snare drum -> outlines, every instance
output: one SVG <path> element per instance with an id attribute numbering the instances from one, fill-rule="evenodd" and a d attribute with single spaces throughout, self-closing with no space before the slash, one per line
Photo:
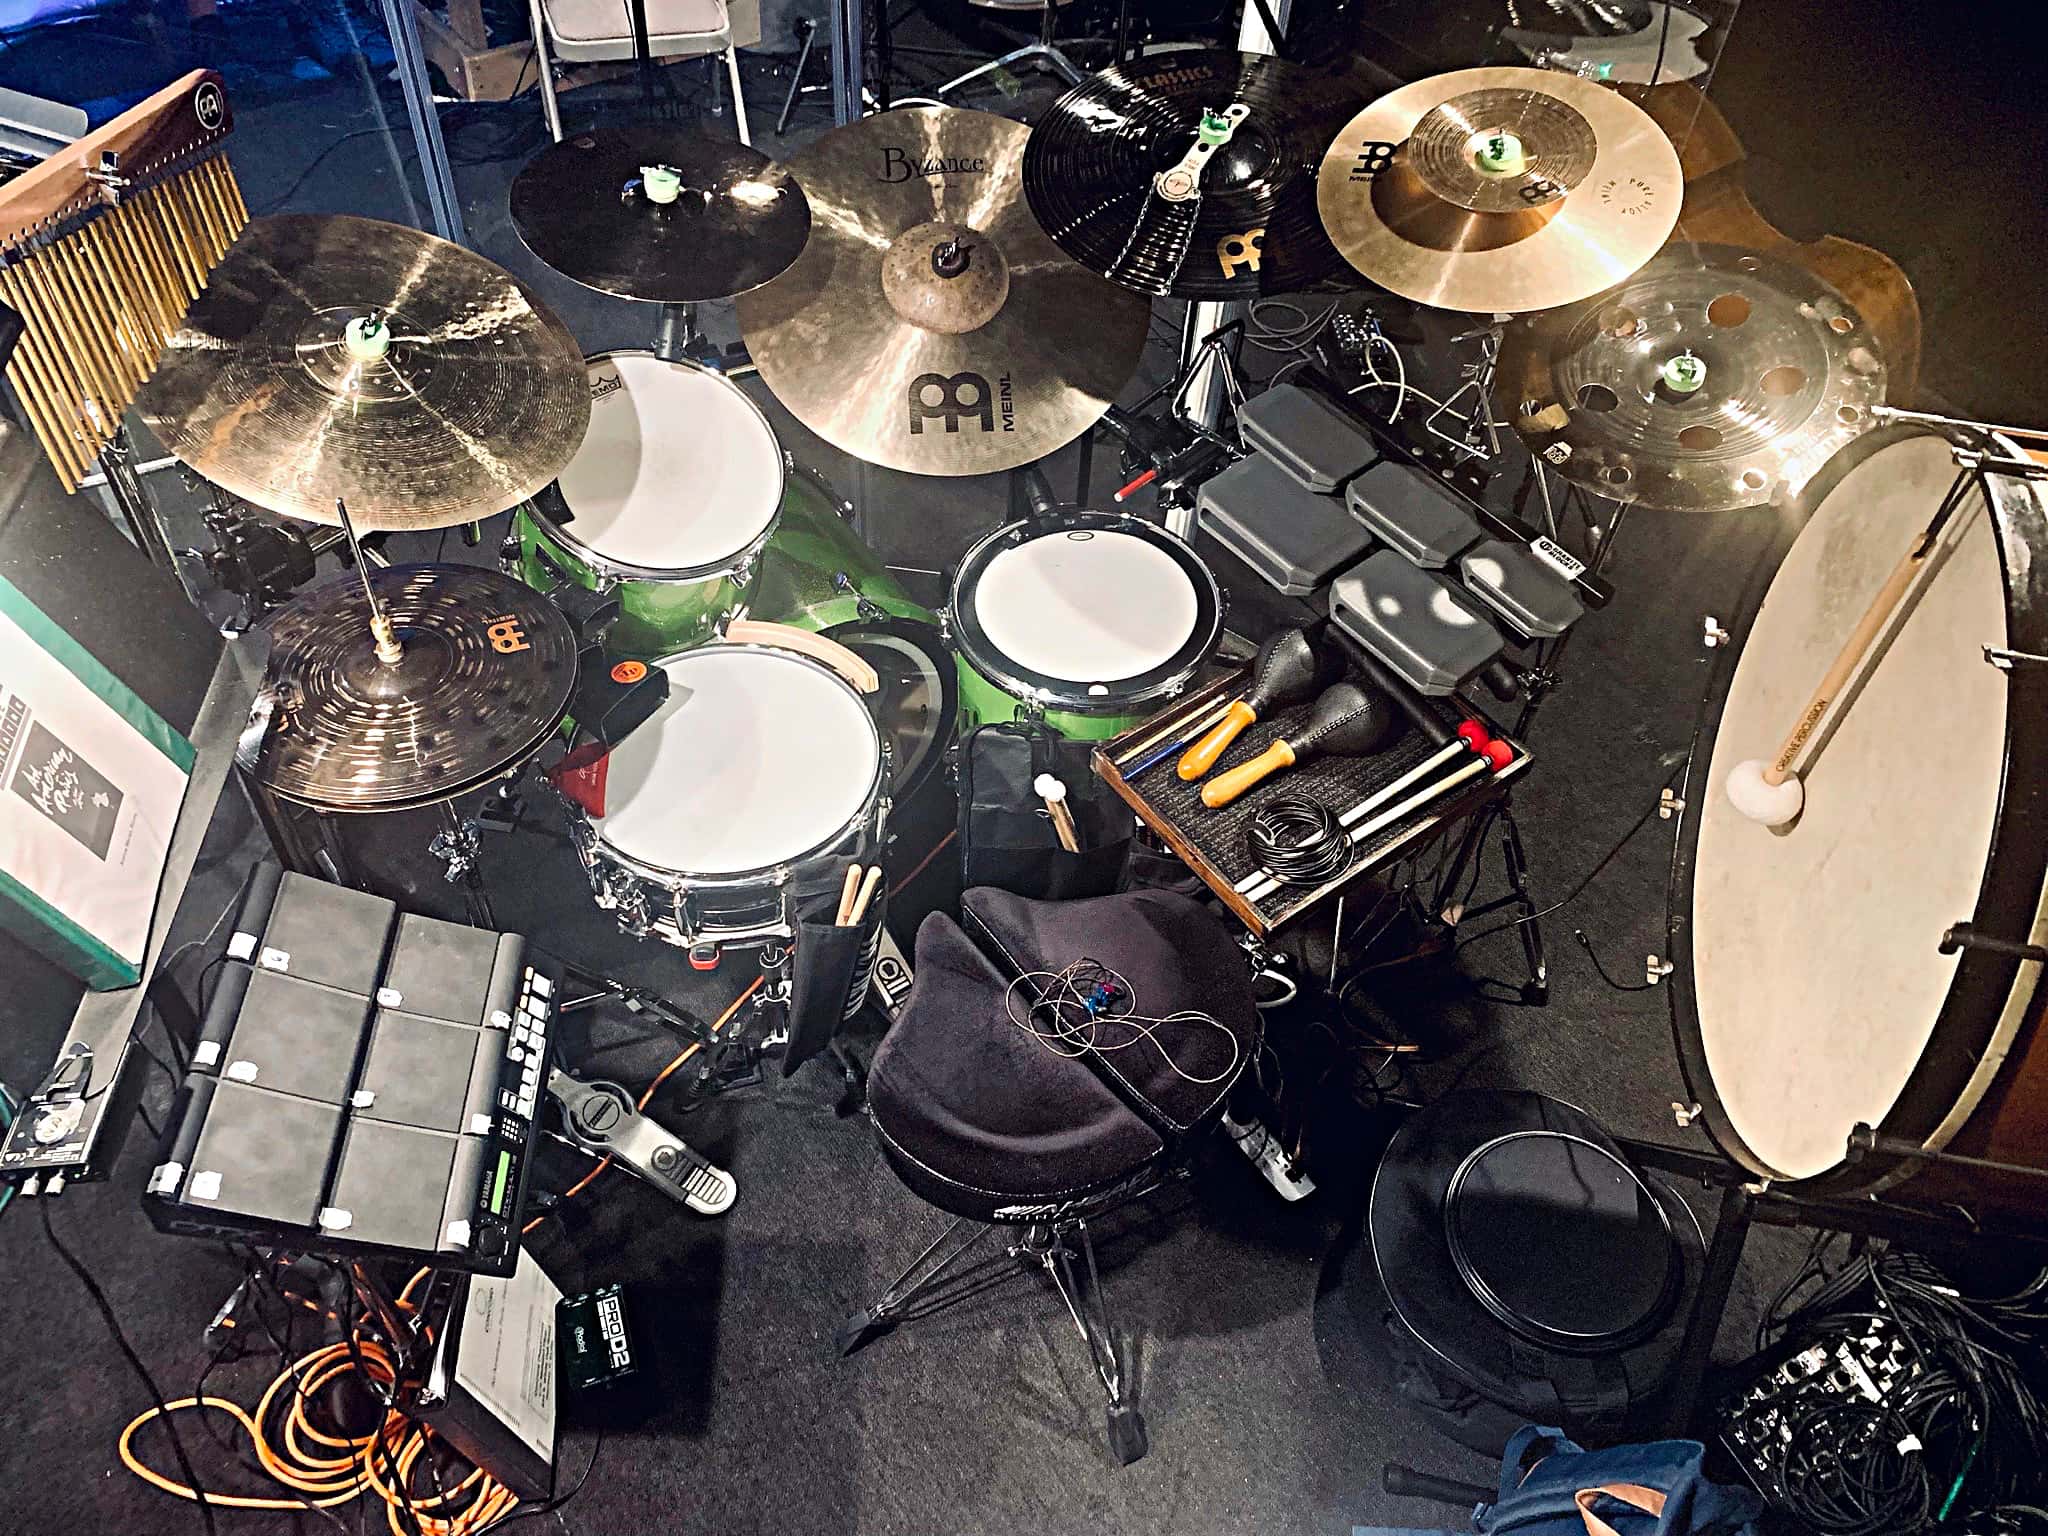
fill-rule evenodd
<path id="1" fill-rule="evenodd" d="M 1883 428 L 1837 452 L 1801 497 L 1810 512 L 1751 612 L 1738 653 L 1721 662 L 1700 721 L 1672 882 L 1673 1019 L 1681 1063 L 1701 1120 L 1725 1152 L 1759 1176 L 1816 1195 L 1862 1195 L 1891 1186 L 1904 1204 L 1952 1204 L 2048 1227 L 2048 1184 L 2007 1175 L 1847 1153 L 1858 1123 L 1922 1147 L 2048 1169 L 2048 1045 L 2038 1040 L 2047 993 L 2038 964 L 1982 950 L 1942 955 L 1943 932 L 1966 920 L 1998 940 L 2048 939 L 2048 664 L 1991 665 L 1984 647 L 2048 653 L 2048 606 L 2038 572 L 2048 568 L 2048 502 L 2037 485 L 1996 476 L 1969 490 L 1948 523 L 1936 568 L 1805 756 L 1803 812 L 1777 831 L 1739 815 L 1725 793 L 1729 769 L 1745 759 L 1768 759 L 1890 570 L 1926 526 L 1957 475 L 1946 439 L 1915 429 Z"/>
<path id="2" fill-rule="evenodd" d="M 889 753 L 876 722 L 859 694 L 832 670 L 804 656 L 764 646 L 719 643 L 660 659 L 670 689 L 664 706 L 609 753 L 602 818 L 571 810 L 573 834 L 599 905 L 616 913 L 623 928 L 696 950 L 786 940 L 794 934 L 800 906 L 837 894 L 846 863 L 879 850 L 888 807 Z"/>
<path id="3" fill-rule="evenodd" d="M 1223 598 L 1215 576 L 1187 544 L 1153 525 L 1127 515 L 1080 511 L 1007 525 L 979 541 L 965 554 L 952 584 L 949 617 L 959 661 L 963 729 L 1031 714 L 1071 739 L 1107 740 L 1138 722 L 1189 687 L 1215 646 L 1223 621 Z"/>
<path id="4" fill-rule="evenodd" d="M 700 644 L 744 602 L 783 504 L 787 460 L 763 412 L 738 387 L 712 370 L 642 352 L 618 352 L 588 360 L 592 407 L 588 435 L 553 487 L 516 511 L 507 553 L 517 576 L 543 591 L 567 583 L 593 590 L 617 590 L 624 611 L 608 637 L 608 649 L 624 657 L 653 658 Z"/>

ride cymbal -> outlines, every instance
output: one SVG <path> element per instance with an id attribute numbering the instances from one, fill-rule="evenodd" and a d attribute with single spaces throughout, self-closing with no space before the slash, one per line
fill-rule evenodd
<path id="1" fill-rule="evenodd" d="M 577 646 L 568 621 L 535 590 L 490 568 L 462 565 L 404 565 L 373 571 L 370 577 L 404 649 L 401 660 L 387 665 L 378 658 L 360 577 L 352 570 L 301 592 L 263 621 L 272 643 L 265 689 L 277 699 L 267 733 L 247 736 L 239 760 L 258 781 L 285 799 L 337 812 L 368 812 L 434 803 L 476 787 L 522 760 L 561 723 L 577 676 Z"/>
<path id="2" fill-rule="evenodd" d="M 1667 136 L 1645 112 L 1611 90 L 1571 75 L 1536 69 L 1490 68 L 1459 71 L 1415 82 L 1375 101 L 1352 119 L 1327 150 L 1316 186 L 1320 218 L 1340 253 L 1366 277 L 1401 296 L 1436 307 L 1476 313 L 1518 313 L 1576 302 L 1621 281 L 1655 255 L 1675 226 L 1684 192 L 1679 159 Z"/>
<path id="3" fill-rule="evenodd" d="M 1790 263 L 1731 246 L 1675 246 L 1615 289 L 1581 305 L 1512 325 L 1504 337 L 1497 383 L 1501 402 L 1527 443 L 1567 479 L 1607 496 L 1671 510 L 1717 511 L 1759 504 L 1798 491 L 1841 446 L 1874 424 L 1870 408 L 1883 402 L 1886 372 L 1870 329 L 1840 295 L 1811 273 Z"/>
<path id="4" fill-rule="evenodd" d="M 1026 127 L 989 113 L 922 106 L 890 111 L 830 131 L 798 154 L 789 166 L 811 205 L 812 232 L 803 252 L 784 274 L 736 301 L 751 358 L 777 399 L 814 432 L 852 455 L 891 469 L 935 475 L 971 475 L 1019 467 L 1054 451 L 1093 426 L 1137 367 L 1146 337 L 1150 306 L 1069 260 L 1041 231 L 1021 192 Z"/>
<path id="5" fill-rule="evenodd" d="M 1219 51 L 1160 53 L 1091 75 L 1053 105 L 1034 129 L 1025 155 L 1025 190 L 1033 211 L 1055 242 L 1084 266 L 1142 294 L 1195 299 L 1246 299 L 1299 289 L 1345 268 L 1317 213 L 1314 190 L 1318 167 L 1334 127 L 1364 104 L 1365 94 L 1351 82 L 1268 56 Z M 1197 156 L 1185 178 L 1174 173 L 1189 154 Z"/>
<path id="6" fill-rule="evenodd" d="M 280 215 L 250 222 L 213 274 L 138 396 L 142 415 L 172 455 L 222 488 L 268 510 L 332 526 L 339 496 L 360 531 L 435 529 L 478 520 L 519 504 L 554 479 L 582 442 L 590 412 L 581 350 L 563 323 L 507 271 L 460 246 L 396 224 L 350 216 Z"/>
<path id="7" fill-rule="evenodd" d="M 784 270 L 802 249 L 810 229 L 809 205 L 788 171 L 751 147 L 711 139 L 679 124 L 644 121 L 582 134 L 542 149 L 516 176 L 509 193 L 510 216 L 522 241 L 546 266 L 586 286 L 626 298 L 665 303 L 685 303 L 730 297 L 758 286 Z"/>

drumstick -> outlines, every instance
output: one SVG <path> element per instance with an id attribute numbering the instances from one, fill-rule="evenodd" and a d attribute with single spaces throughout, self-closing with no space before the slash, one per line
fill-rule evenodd
<path id="1" fill-rule="evenodd" d="M 834 921 L 834 926 L 847 926 L 848 916 L 862 876 L 862 866 L 855 862 L 847 870 Z"/>
<path id="2" fill-rule="evenodd" d="M 868 868 L 845 925 L 856 928 L 860 925 L 880 883 L 882 872 L 879 864 Z"/>
<path id="3" fill-rule="evenodd" d="M 1184 749 L 1193 741 L 1225 719 L 1238 704 L 1233 700 L 1220 706 L 1192 727 L 1170 726 L 1161 736 L 1156 736 L 1134 750 L 1144 755 L 1127 766 L 1120 765 L 1120 772 L 1126 781 L 1133 780 Z"/>
<path id="4" fill-rule="evenodd" d="M 1062 848 L 1069 853 L 1078 853 L 1080 849 L 1076 827 L 1065 801 L 1067 790 L 1063 781 L 1049 773 L 1038 775 L 1034 782 L 1034 788 L 1046 805 Z"/>
<path id="5" fill-rule="evenodd" d="M 1803 784 L 1791 766 L 1852 676 L 1856 673 L 1937 549 L 1939 531 L 1952 507 L 1948 499 L 1885 580 L 1814 690 L 1768 765 L 1757 759 L 1743 760 L 1730 770 L 1725 788 L 1730 801 L 1743 816 L 1771 828 L 1786 825 L 1798 816 L 1803 807 Z"/>
<path id="6" fill-rule="evenodd" d="M 1456 759 L 1463 751 L 1484 752 L 1488 743 L 1494 739 L 1479 720 L 1468 718 L 1456 728 L 1457 739 L 1339 815 L 1339 826 L 1347 829 L 1426 776 Z M 1240 894 L 1248 894 L 1252 888 L 1275 878 L 1261 867 L 1236 883 L 1233 889 Z"/>

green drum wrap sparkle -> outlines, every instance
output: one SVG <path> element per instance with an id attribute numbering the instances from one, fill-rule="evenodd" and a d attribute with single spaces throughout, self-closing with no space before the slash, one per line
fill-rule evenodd
<path id="1" fill-rule="evenodd" d="M 941 768 L 959 716 L 955 667 L 937 613 L 914 600 L 849 522 L 851 509 L 823 477 L 799 464 L 792 464 L 780 519 L 765 549 L 750 606 L 750 616 L 820 632 L 854 650 L 876 670 L 880 685 L 868 701 L 892 748 L 894 799 L 904 805 Z"/>
<path id="2" fill-rule="evenodd" d="M 564 584 L 618 594 L 623 613 L 606 640 L 610 653 L 644 660 L 669 655 L 712 639 L 721 623 L 746 605 L 760 573 L 761 557 L 778 522 L 789 480 L 785 456 L 763 412 L 738 387 L 712 370 L 639 352 L 619 352 L 588 359 L 593 414 L 585 441 L 555 484 L 516 511 L 505 551 L 508 569 L 543 592 Z"/>
<path id="3" fill-rule="evenodd" d="M 1129 515 L 1076 511 L 1011 523 L 980 540 L 963 558 L 953 580 L 948 616 L 958 659 L 962 730 L 1032 715 L 1065 737 L 1107 741 L 1147 717 L 1191 686 L 1221 635 L 1225 602 L 1213 573 L 1186 543 L 1161 529 Z"/>

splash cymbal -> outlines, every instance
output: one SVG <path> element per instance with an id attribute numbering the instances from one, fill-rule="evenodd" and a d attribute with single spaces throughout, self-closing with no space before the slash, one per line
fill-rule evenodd
<path id="1" fill-rule="evenodd" d="M 519 504 L 554 479 L 582 442 L 590 412 L 581 350 L 563 323 L 507 271 L 460 246 L 396 224 L 350 216 L 280 215 L 250 222 L 214 272 L 137 399 L 143 416 L 171 454 L 221 488 L 267 510 L 332 526 L 339 496 L 360 531 L 434 529 L 477 520 Z"/>
<path id="2" fill-rule="evenodd" d="M 1416 302 L 1473 313 L 1518 313 L 1570 304 L 1615 285 L 1648 261 L 1666 241 L 1679 215 L 1683 186 L 1678 156 L 1665 134 L 1645 112 L 1613 91 L 1574 76 L 1536 69 L 1488 68 L 1452 72 L 1399 88 L 1360 111 L 1329 146 L 1316 184 L 1323 224 L 1343 256 L 1370 280 Z"/>
<path id="3" fill-rule="evenodd" d="M 665 303 L 685 303 L 730 297 L 765 283 L 787 267 L 802 249 L 810 227 L 809 205 L 788 171 L 751 147 L 712 139 L 677 123 L 643 121 L 584 133 L 551 145 L 533 157 L 512 182 L 508 201 L 515 229 L 530 251 L 550 268 L 586 286 L 623 297 Z"/>
<path id="4" fill-rule="evenodd" d="M 814 432 L 850 454 L 887 468 L 934 475 L 986 474 L 1033 462 L 1092 428 L 1136 369 L 1146 337 L 1150 306 L 1071 261 L 1040 229 L 1021 192 L 1026 126 L 982 111 L 924 107 L 893 110 L 832 130 L 798 153 L 789 166 L 809 202 L 813 227 L 804 251 L 784 273 L 736 301 L 751 358 L 777 399 Z"/>
<path id="5" fill-rule="evenodd" d="M 462 565 L 403 565 L 374 571 L 371 578 L 405 653 L 388 665 L 377 657 L 359 576 L 350 571 L 301 592 L 263 621 L 272 642 L 266 686 L 277 698 L 267 733 L 249 741 L 239 761 L 258 781 L 285 799 L 338 812 L 368 812 L 435 803 L 476 787 L 522 760 L 561 723 L 576 680 L 577 646 L 568 621 L 535 590 L 490 568 Z"/>
<path id="6" fill-rule="evenodd" d="M 1798 491 L 1840 447 L 1875 423 L 1870 408 L 1883 402 L 1886 372 L 1871 331 L 1842 297 L 1803 267 L 1732 246 L 1674 247 L 1610 292 L 1574 307 L 1530 318 L 1507 329 L 1500 358 L 1497 393 L 1527 444 L 1566 478 L 1599 494 L 1668 510 L 1716 511 L 1760 504 Z"/>
<path id="7" fill-rule="evenodd" d="M 1082 265 L 1142 294 L 1198 299 L 1247 299 L 1299 289 L 1343 269 L 1343 260 L 1322 228 L 1313 195 L 1317 169 L 1334 127 L 1364 104 L 1365 93 L 1349 81 L 1267 56 L 1219 51 L 1158 53 L 1089 76 L 1053 105 L 1033 129 L 1025 157 L 1025 189 L 1033 211 L 1053 239 Z M 1160 182 L 1199 143 L 1218 138 L 1203 151 L 1189 194 L 1163 191 Z M 1247 109 L 1233 122 L 1231 108 Z"/>

